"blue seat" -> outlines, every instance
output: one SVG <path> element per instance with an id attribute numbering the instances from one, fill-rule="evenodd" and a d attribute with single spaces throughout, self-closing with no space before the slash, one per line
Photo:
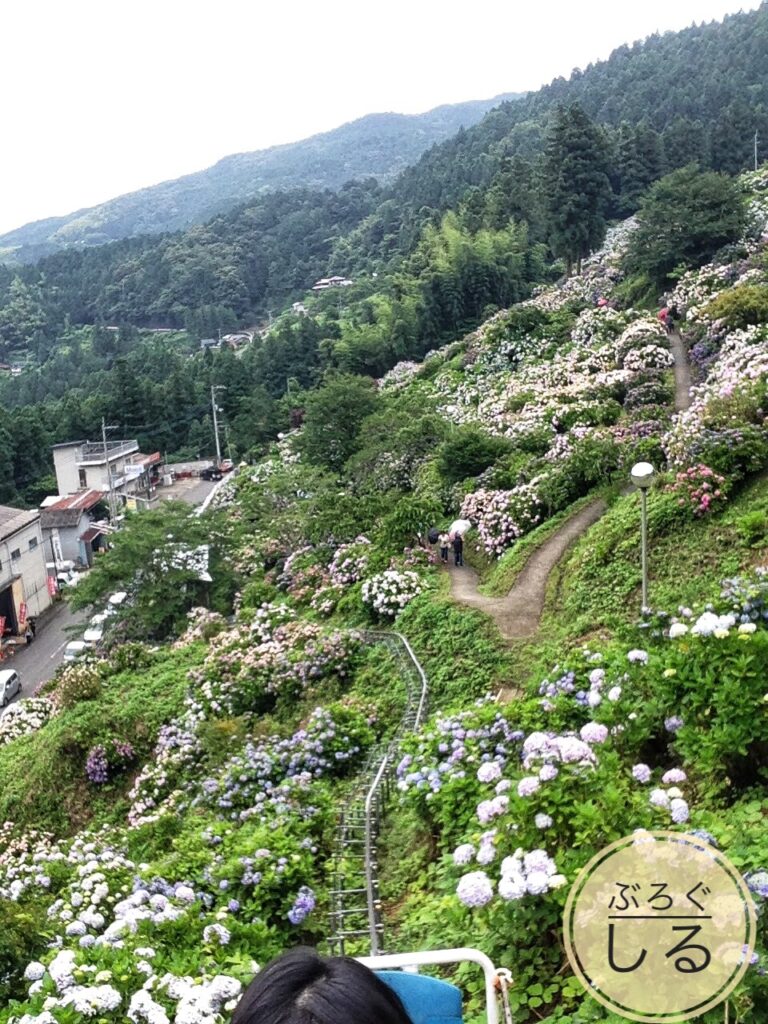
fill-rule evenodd
<path id="1" fill-rule="evenodd" d="M 457 987 L 447 982 L 424 975 L 394 970 L 376 971 L 377 976 L 397 994 L 413 1024 L 462 1024 L 462 1011 L 461 992 Z"/>

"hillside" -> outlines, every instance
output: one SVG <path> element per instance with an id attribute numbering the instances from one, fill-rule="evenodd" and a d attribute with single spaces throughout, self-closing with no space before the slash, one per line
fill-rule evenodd
<path id="1" fill-rule="evenodd" d="M 388 951 L 475 945 L 512 972 L 511 1011 L 518 1024 L 581 1024 L 616 1021 L 578 983 L 563 952 L 562 916 L 568 890 L 593 856 L 620 837 L 665 829 L 731 859 L 759 910 L 755 954 L 727 1003 L 731 1020 L 762 1024 L 768 1014 L 765 814 L 768 809 L 766 686 L 768 667 L 768 406 L 768 167 L 738 181 L 747 209 L 738 234 L 669 284 L 678 333 L 667 335 L 654 311 L 633 305 L 639 243 L 669 180 L 570 277 L 542 287 L 417 361 L 402 361 L 380 379 L 333 373 L 302 396 L 302 419 L 255 464 L 243 466 L 201 517 L 178 505 L 133 515 L 72 597 L 77 606 L 98 608 L 118 586 L 130 593 L 92 660 L 60 670 L 40 693 L 0 717 L 0 1005 L 0 1024 L 123 1024 L 229 1024 L 243 987 L 273 954 L 301 942 L 327 949 L 336 930 L 356 931 L 344 949 L 365 955 L 367 917 L 332 893 L 361 866 L 352 844 L 340 847 L 338 823 L 387 749 L 395 770 L 377 840 L 379 907 Z M 533 636 L 505 641 L 489 616 L 452 597 L 451 583 L 463 568 L 442 566 L 427 531 L 467 518 L 466 556 L 487 592 L 509 592 L 532 554 L 598 496 L 602 511 L 543 582 L 543 615 Z M 651 609 L 640 610 L 639 495 L 626 492 L 629 467 L 643 458 L 658 471 L 648 496 Z M 427 678 L 430 717 L 415 728 L 408 724 L 409 660 L 393 629 L 407 638 Z M 464 992 L 467 1021 L 483 1020 L 478 977 L 461 968 L 450 975 Z M 716 182 L 722 196 L 731 182 L 688 170 L 675 178 L 680 212 L 695 184 Z M 697 382 L 691 394 L 677 398 L 671 340 Z M 211 584 L 180 554 L 209 544 Z M 721 1005 L 703 1023 L 723 1021 Z"/>
<path id="2" fill-rule="evenodd" d="M 293 188 L 336 189 L 348 180 L 374 177 L 383 181 L 393 178 L 432 145 L 479 121 L 491 107 L 516 98 L 510 93 L 486 100 L 444 105 L 417 116 L 391 113 L 371 114 L 333 130 L 297 142 L 248 153 L 228 155 L 210 168 L 112 199 L 97 206 L 28 224 L 0 235 L 0 258 L 27 263 L 60 249 L 96 245 L 123 238 L 175 231 L 206 220 L 268 190 Z"/>
<path id="3" fill-rule="evenodd" d="M 63 253 L 17 272 L 0 267 L 0 359 L 6 334 L 3 311 L 10 306 L 10 285 L 18 278 L 44 307 L 29 323 L 15 315 L 15 334 L 28 338 L 38 330 L 50 340 L 66 323 L 130 322 L 140 326 L 184 327 L 186 319 L 214 306 L 218 316 L 245 327 L 298 298 L 318 274 L 378 275 L 376 291 L 386 296 L 397 289 L 394 278 L 444 213 L 467 205 L 469 231 L 525 220 L 531 242 L 549 242 L 551 233 L 542 201 L 541 175 L 544 144 L 559 104 L 579 103 L 589 118 L 601 127 L 612 199 L 605 213 L 617 219 L 632 213 L 650 182 L 692 160 L 732 174 L 751 167 L 755 132 L 768 139 L 768 73 L 761 57 L 768 45 L 768 5 L 758 10 L 620 48 L 610 58 L 487 114 L 479 123 L 432 148 L 388 186 L 375 193 L 367 184 L 356 188 L 372 195 L 370 206 L 358 206 L 355 218 L 334 216 L 334 200 L 325 192 L 292 191 L 262 197 L 187 232 L 140 238 Z M 304 236 L 317 241 L 308 254 Z M 288 216 L 290 223 L 284 232 L 280 222 Z"/>

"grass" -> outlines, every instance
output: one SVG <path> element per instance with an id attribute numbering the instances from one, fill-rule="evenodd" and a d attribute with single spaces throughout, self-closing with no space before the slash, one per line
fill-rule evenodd
<path id="1" fill-rule="evenodd" d="M 521 683 L 539 681 L 558 660 L 577 647 L 606 641 L 615 636 L 632 635 L 639 618 L 641 600 L 639 499 L 636 494 L 620 496 L 602 517 L 574 546 L 551 575 L 539 635 L 510 645 L 510 660 L 514 675 Z M 721 515 L 691 520 L 673 518 L 672 504 L 663 497 L 652 507 L 649 501 L 649 597 L 652 607 L 674 613 L 679 606 L 699 606 L 718 597 L 722 579 L 753 569 L 768 560 L 768 479 L 760 475 L 740 491 Z"/>
<path id="2" fill-rule="evenodd" d="M 486 569 L 486 578 L 480 588 L 480 592 L 490 597 L 502 597 L 509 593 L 526 564 L 531 555 L 540 547 L 567 521 L 598 497 L 615 496 L 615 488 L 606 493 L 592 492 L 550 518 L 530 533 L 525 535 L 518 541 L 494 563 Z"/>
<path id="3" fill-rule="evenodd" d="M 437 590 L 423 595 L 408 605 L 397 621 L 397 629 L 407 637 L 429 680 L 429 702 L 432 710 L 458 704 L 463 705 L 487 693 L 495 693 L 508 683 L 510 668 L 510 652 L 493 622 L 483 614 L 456 604 L 450 599 L 450 579 L 446 572 L 440 578 Z"/>
<path id="4" fill-rule="evenodd" d="M 197 645 L 179 651 L 164 651 L 160 659 L 146 669 L 124 671 L 107 679 L 96 697 L 81 701 L 57 715 L 39 731 L 0 748 L 0 820 L 14 820 L 17 824 L 68 835 L 92 821 L 114 821 L 126 815 L 130 772 L 98 787 L 87 782 L 84 766 L 91 746 L 113 739 L 130 741 L 136 752 L 136 764 L 147 762 L 160 726 L 180 712 L 188 686 L 187 671 L 202 660 L 206 649 Z"/>

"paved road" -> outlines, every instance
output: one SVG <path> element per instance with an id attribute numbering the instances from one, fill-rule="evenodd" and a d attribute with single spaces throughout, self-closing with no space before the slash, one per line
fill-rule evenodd
<path id="1" fill-rule="evenodd" d="M 2 664 L 2 668 L 12 668 L 19 672 L 22 680 L 22 691 L 11 703 L 22 698 L 32 696 L 39 685 L 51 678 L 62 661 L 64 648 L 70 640 L 78 638 L 79 634 L 67 631 L 72 627 L 86 622 L 94 610 L 73 613 L 66 602 L 60 601 L 48 612 L 38 620 L 37 634 L 32 644 L 17 648 L 16 653 Z M 174 496 L 194 506 L 200 505 L 215 486 L 215 482 L 196 479 L 179 481 L 182 485 Z"/>
<path id="2" fill-rule="evenodd" d="M 31 697 L 39 684 L 50 679 L 61 662 L 65 646 L 73 637 L 72 633 L 66 632 L 67 628 L 86 621 L 89 615 L 82 611 L 73 613 L 64 601 L 60 601 L 51 610 L 38 620 L 37 634 L 33 643 L 19 648 L 13 656 L 3 663 L 3 667 L 12 668 L 19 672 L 22 682 L 21 694 L 10 703 L 23 697 Z"/>
<path id="3" fill-rule="evenodd" d="M 157 494 L 161 500 L 178 500 L 186 502 L 194 506 L 200 505 L 215 486 L 215 481 L 205 481 L 196 477 L 177 480 L 171 487 L 163 487 L 158 489 Z"/>
<path id="4" fill-rule="evenodd" d="M 183 494 L 179 495 L 180 499 L 192 505 L 196 506 L 201 504 L 216 484 L 216 481 L 203 481 L 199 480 L 187 490 Z"/>

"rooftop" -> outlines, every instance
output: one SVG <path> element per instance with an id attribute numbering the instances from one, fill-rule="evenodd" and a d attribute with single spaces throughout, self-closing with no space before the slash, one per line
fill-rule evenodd
<path id="1" fill-rule="evenodd" d="M 94 441 L 80 440 L 71 442 L 61 443 L 52 446 L 53 451 L 76 448 L 80 450 L 76 454 L 77 463 L 105 464 L 104 441 Z M 138 451 L 138 442 L 134 439 L 126 440 L 107 441 L 106 446 L 108 457 L 110 461 L 121 456 L 130 454 Z"/>
<path id="2" fill-rule="evenodd" d="M 93 489 L 79 491 L 71 495 L 61 497 L 54 503 L 47 508 L 56 510 L 73 509 L 88 510 L 94 506 L 105 496 L 105 492 L 100 491 Z"/>
<path id="3" fill-rule="evenodd" d="M 36 510 L 23 510 L 7 506 L 0 505 L 0 539 L 7 538 L 21 529 L 33 523 L 38 520 L 40 513 Z"/>
<path id="4" fill-rule="evenodd" d="M 43 529 L 74 527 L 78 526 L 85 512 L 94 507 L 105 496 L 105 492 L 90 489 L 81 491 L 45 505 L 41 512 L 41 525 Z"/>
<path id="5" fill-rule="evenodd" d="M 93 442 L 87 441 L 81 443 L 80 454 L 78 462 L 83 463 L 105 463 L 105 447 L 103 442 Z M 138 442 L 134 440 L 108 441 L 106 445 L 107 456 L 110 461 L 121 456 L 130 454 L 138 451 Z"/>

